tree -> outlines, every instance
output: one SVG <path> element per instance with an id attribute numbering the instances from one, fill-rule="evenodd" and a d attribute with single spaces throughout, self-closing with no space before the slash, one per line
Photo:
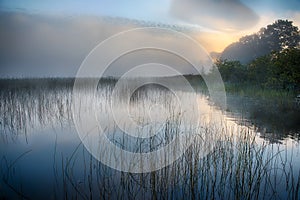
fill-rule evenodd
<path id="1" fill-rule="evenodd" d="M 299 46 L 300 38 L 298 27 L 294 26 L 293 27 L 292 21 L 284 20 L 277 20 L 276 22 L 271 25 L 268 25 L 266 29 L 261 29 L 258 33 L 259 38 L 261 38 L 261 44 L 267 46 L 270 51 L 280 51 L 284 49 L 290 48 L 294 48 Z"/>
<path id="2" fill-rule="evenodd" d="M 265 86 L 266 82 L 267 84 L 268 79 L 270 76 L 270 71 L 272 66 L 271 63 L 271 55 L 265 55 L 254 60 L 248 65 L 248 69 L 247 72 L 249 81 L 260 85 L 261 86 Z"/>
<path id="3" fill-rule="evenodd" d="M 223 52 L 220 59 L 237 60 L 243 63 L 248 63 L 253 60 L 261 56 L 267 55 L 273 51 L 281 51 L 288 48 L 298 48 L 300 45 L 300 34 L 297 26 L 293 26 L 293 21 L 283 20 L 278 20 L 274 23 L 270 25 L 265 28 L 261 28 L 259 32 L 254 34 L 242 37 L 239 41 L 228 46 Z"/>
<path id="4" fill-rule="evenodd" d="M 272 58 L 271 57 L 272 66 L 270 69 L 270 75 L 268 79 L 268 85 L 278 88 L 283 89 L 292 90 L 299 89 L 300 85 L 300 49 L 294 48 L 290 48 L 284 50 L 280 52 L 273 53 Z"/>
<path id="5" fill-rule="evenodd" d="M 246 78 L 246 70 L 244 66 L 238 61 L 237 61 L 218 60 L 217 60 L 215 64 L 219 71 L 222 77 L 223 81 L 230 82 L 235 82 L 235 83 L 239 82 L 243 82 Z"/>
<path id="6" fill-rule="evenodd" d="M 282 89 L 286 90 L 295 91 L 300 90 L 300 48 L 288 48 L 281 51 L 273 52 L 267 55 L 257 58 L 247 65 L 242 65 L 239 61 L 217 60 L 215 66 L 219 71 L 222 77 L 225 82 L 238 83 L 248 83 L 258 85 L 269 88 Z"/>

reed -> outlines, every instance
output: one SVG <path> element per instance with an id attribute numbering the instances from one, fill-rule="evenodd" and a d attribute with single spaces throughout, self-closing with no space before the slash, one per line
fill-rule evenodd
<path id="1" fill-rule="evenodd" d="M 57 139 L 53 145 L 53 152 L 50 156 L 52 164 L 52 170 L 48 175 L 54 178 L 53 185 L 48 189 L 54 192 L 54 198 L 67 199 L 224 199 L 298 199 L 300 194 L 300 172 L 296 160 L 296 154 L 299 148 L 298 140 L 293 140 L 292 151 L 282 144 L 268 141 L 261 138 L 254 127 L 244 123 L 235 124 L 224 119 L 218 122 L 212 121 L 209 115 L 201 116 L 201 123 L 183 126 L 185 120 L 178 110 L 173 94 L 155 86 L 151 86 L 135 92 L 130 101 L 131 106 L 141 109 L 156 101 L 161 101 L 169 114 L 158 134 L 152 137 L 145 139 L 129 137 L 116 126 L 109 127 L 106 133 L 112 142 L 123 149 L 135 152 L 144 152 L 153 151 L 163 147 L 180 134 L 187 132 L 195 136 L 194 141 L 180 158 L 170 165 L 162 169 L 148 173 L 128 173 L 116 171 L 102 164 L 90 155 L 81 142 L 73 146 L 71 154 L 59 149 Z M 27 135 L 30 139 L 32 130 L 47 127 L 58 127 L 63 131 L 74 128 L 72 116 L 72 95 L 71 80 L 58 80 L 49 84 L 49 80 L 44 80 L 47 84 L 41 83 L 37 80 L 26 80 L 25 87 L 20 88 L 21 82 L 9 87 L 2 87 L 0 94 L 1 128 L 1 141 L 8 143 L 19 139 L 21 135 Z M 12 159 L 5 155 L 1 158 L 0 173 L 1 179 L 0 196 L 5 197 L 15 196 L 26 199 L 31 197 L 29 192 L 23 190 L 22 181 L 18 182 L 19 174 L 14 172 L 18 169 L 18 162 L 26 157 L 29 152 L 25 152 L 19 156 Z M 106 105 L 102 98 L 109 98 L 115 80 L 109 79 L 99 84 L 95 104 L 100 112 L 105 112 Z M 83 79 L 82 91 L 88 96 L 89 81 Z M 138 131 L 153 131 L 150 127 Z M 114 152 L 106 152 L 114 158 Z M 144 118 L 135 119 L 142 122 Z"/>

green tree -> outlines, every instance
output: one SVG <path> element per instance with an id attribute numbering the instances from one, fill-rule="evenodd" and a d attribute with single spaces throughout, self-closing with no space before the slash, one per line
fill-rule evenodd
<path id="1" fill-rule="evenodd" d="M 268 79 L 268 84 L 273 87 L 284 89 L 292 90 L 299 89 L 300 85 L 300 49 L 294 48 L 290 48 L 284 50 L 280 52 L 273 53 L 272 56 L 271 60 L 272 66 L 270 69 L 270 75 Z"/>
<path id="2" fill-rule="evenodd" d="M 271 55 L 267 55 L 258 58 L 252 61 L 248 66 L 247 72 L 247 76 L 249 80 L 249 82 L 252 82 L 261 86 L 264 87 L 266 84 L 270 75 L 271 63 Z"/>
<path id="3" fill-rule="evenodd" d="M 219 71 L 221 75 L 223 80 L 227 82 L 235 82 L 235 83 L 239 82 L 243 82 L 246 78 L 246 68 L 238 61 L 219 60 L 217 60 L 215 64 Z"/>

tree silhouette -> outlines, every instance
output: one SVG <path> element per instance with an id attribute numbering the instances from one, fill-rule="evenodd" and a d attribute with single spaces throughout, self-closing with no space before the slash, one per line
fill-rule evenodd
<path id="1" fill-rule="evenodd" d="M 292 48 L 299 48 L 300 44 L 300 35 L 298 27 L 294 26 L 292 21 L 284 20 L 277 20 L 274 24 L 269 25 L 265 28 L 261 28 L 259 32 L 251 35 L 245 36 L 239 39 L 239 41 L 228 46 L 223 52 L 220 59 L 226 60 L 224 59 L 233 60 L 238 60 L 243 63 L 247 63 L 261 56 L 267 55 L 273 51 L 281 51 L 285 49 Z"/>

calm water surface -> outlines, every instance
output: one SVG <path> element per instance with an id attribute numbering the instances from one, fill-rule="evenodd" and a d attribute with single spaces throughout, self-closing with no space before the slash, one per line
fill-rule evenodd
<path id="1" fill-rule="evenodd" d="M 299 124 L 299 111 L 295 109 L 282 119 L 269 107 L 252 99 L 232 96 L 228 95 L 228 103 L 227 110 L 222 110 L 204 94 L 200 92 L 196 94 L 197 104 L 190 103 L 190 94 L 183 89 L 179 91 L 181 100 L 164 87 L 153 85 L 144 86 L 135 91 L 128 102 L 124 101 L 121 95 L 114 101 L 118 116 L 122 116 L 122 123 L 128 124 L 128 130 L 144 133 L 158 132 L 155 136 L 143 139 L 130 136 L 116 125 L 109 111 L 114 83 L 104 83 L 99 85 L 97 95 L 93 96 L 88 87 L 82 89 L 82 94 L 87 98 L 93 98 L 94 110 L 87 112 L 95 113 L 111 142 L 127 151 L 138 152 L 151 152 L 163 147 L 175 138 L 177 134 L 191 133 L 197 136 L 183 155 L 169 166 L 150 173 L 127 173 L 118 171 L 102 164 L 90 154 L 80 140 L 73 122 L 72 87 L 59 83 L 50 85 L 33 85 L 21 87 L 10 87 L 2 88 L 0 94 L 0 160 L 0 197 L 9 198 L 48 199 L 76 198 L 74 199 L 117 199 L 231 199 L 298 199 L 300 195 L 300 171 Z M 180 102 L 190 106 L 189 114 L 180 109 Z M 82 105 L 85 110 L 91 109 L 89 105 Z M 199 117 L 190 111 L 200 112 Z"/>

